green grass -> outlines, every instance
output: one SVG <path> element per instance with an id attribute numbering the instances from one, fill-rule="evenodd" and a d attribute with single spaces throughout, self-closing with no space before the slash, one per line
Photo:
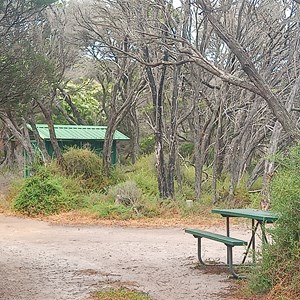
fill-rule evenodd
<path id="1" fill-rule="evenodd" d="M 93 300 L 120 300 L 151 300 L 151 298 L 143 293 L 136 291 L 129 290 L 129 289 L 122 288 L 120 289 L 111 289 L 104 291 L 97 292 L 94 297 Z"/>

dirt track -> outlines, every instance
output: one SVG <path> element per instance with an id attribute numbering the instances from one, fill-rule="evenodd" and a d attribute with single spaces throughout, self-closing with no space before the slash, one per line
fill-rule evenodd
<path id="1" fill-rule="evenodd" d="M 43 222 L 0 215 L 0 299 L 7 300 L 86 300 L 93 291 L 109 286 L 124 286 L 149 293 L 152 298 L 158 300 L 225 299 L 226 290 L 231 284 L 227 273 L 215 274 L 206 272 L 196 267 L 196 241 L 191 235 L 185 234 L 182 228 L 166 228 L 156 229 L 92 226 L 65 226 L 53 225 Z M 225 250 L 222 244 L 206 240 L 206 257 L 225 261 Z M 231 232 L 237 237 L 245 236 L 245 230 L 235 230 Z M 243 250 L 240 246 L 240 249 L 234 249 L 236 258 L 240 257 Z M 223 233 L 223 227 L 216 230 Z"/>

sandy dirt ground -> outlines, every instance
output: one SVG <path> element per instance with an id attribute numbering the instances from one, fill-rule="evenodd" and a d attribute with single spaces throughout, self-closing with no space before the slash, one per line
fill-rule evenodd
<path id="1" fill-rule="evenodd" d="M 193 299 L 204 300 L 226 299 L 226 292 L 232 285 L 232 279 L 228 279 L 228 272 L 209 272 L 205 269 L 198 267 L 196 255 L 196 240 L 190 234 L 185 234 L 183 228 L 134 228 L 111 226 L 70 226 L 54 225 L 46 222 L 0 215 L 0 299 L 7 300 L 87 300 L 94 291 L 109 287 L 123 286 L 148 293 L 153 299 L 162 300 L 189 300 Z M 225 261 L 225 245 L 208 240 L 204 240 L 204 258 Z M 250 236 L 250 231 L 239 226 L 233 229 L 232 236 L 246 238 Z M 235 247 L 234 256 L 237 261 L 241 259 L 244 247 Z M 224 227 L 210 228 L 218 233 L 224 233 Z"/>

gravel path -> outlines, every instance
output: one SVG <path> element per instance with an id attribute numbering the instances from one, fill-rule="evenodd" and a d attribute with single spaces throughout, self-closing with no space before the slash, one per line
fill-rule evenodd
<path id="1" fill-rule="evenodd" d="M 190 234 L 185 234 L 182 228 L 134 228 L 99 226 L 66 226 L 54 225 L 44 222 L 0 215 L 0 299 L 7 300 L 87 300 L 93 291 L 109 286 L 124 286 L 149 293 L 152 298 L 157 300 L 224 299 L 224 294 L 231 284 L 227 273 L 209 273 L 197 267 L 196 252 L 196 240 Z M 205 240 L 205 250 L 204 254 L 208 257 L 225 261 L 225 248 L 222 244 Z M 237 237 L 245 236 L 245 230 L 234 229 L 232 233 Z M 244 249 L 234 249 L 236 258 L 242 255 Z M 218 232 L 222 232 L 223 228 L 213 229 Z"/>

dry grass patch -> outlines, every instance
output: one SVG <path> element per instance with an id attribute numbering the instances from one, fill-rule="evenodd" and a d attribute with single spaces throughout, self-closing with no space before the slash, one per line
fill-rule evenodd
<path id="1" fill-rule="evenodd" d="M 118 289 L 111 289 L 103 291 L 97 292 L 90 300 L 139 300 L 151 300 L 151 298 L 143 293 L 136 291 L 130 290 L 125 288 L 122 288 Z"/>
<path id="2" fill-rule="evenodd" d="M 82 211 L 73 211 L 50 216 L 44 217 L 43 220 L 48 221 L 52 223 L 66 225 L 93 225 L 116 226 L 141 227 L 174 227 L 197 226 L 202 228 L 209 227 L 217 226 L 219 227 L 224 226 L 224 219 L 219 218 L 216 216 L 209 214 L 201 216 L 180 217 L 180 216 L 161 217 L 145 218 L 147 217 L 132 219 L 125 220 L 107 219 L 102 219 L 90 213 Z"/>

